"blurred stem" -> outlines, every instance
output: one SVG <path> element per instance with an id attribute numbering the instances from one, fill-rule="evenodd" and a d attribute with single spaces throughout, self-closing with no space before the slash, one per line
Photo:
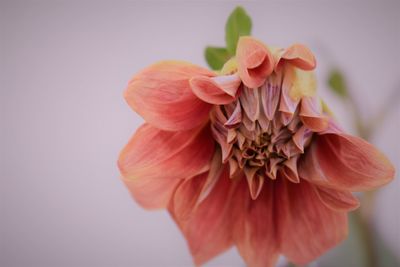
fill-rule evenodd
<path id="1" fill-rule="evenodd" d="M 355 221 L 359 227 L 360 236 L 364 245 L 365 254 L 367 258 L 366 265 L 367 263 L 366 267 L 374 267 L 378 266 L 378 260 L 376 256 L 374 247 L 373 243 L 374 241 L 372 231 L 372 226 L 369 220 L 363 216 L 363 212 L 359 209 L 354 212 L 354 215 Z"/>
<path id="2" fill-rule="evenodd" d="M 357 225 L 359 225 L 360 237 L 364 246 L 365 254 L 367 257 L 367 267 L 373 267 L 377 266 L 378 261 L 374 249 L 373 242 L 374 242 L 372 234 L 371 216 L 374 208 L 375 191 L 365 192 L 362 196 L 362 205 L 361 209 L 356 210 L 354 215 Z M 356 127 L 357 135 L 364 139 L 369 141 L 372 135 L 375 128 L 370 126 L 365 123 L 361 115 L 361 111 L 351 92 L 349 92 L 348 97 L 348 103 L 352 110 L 354 123 Z"/>

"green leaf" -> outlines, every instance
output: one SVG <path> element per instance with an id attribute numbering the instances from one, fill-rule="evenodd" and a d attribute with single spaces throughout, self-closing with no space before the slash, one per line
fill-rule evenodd
<path id="1" fill-rule="evenodd" d="M 216 47 L 212 47 L 208 46 L 205 50 L 205 57 L 208 64 L 213 70 L 220 70 L 223 66 L 225 62 L 229 60 L 230 56 L 230 55 L 226 48 Z"/>
<path id="2" fill-rule="evenodd" d="M 348 88 L 343 74 L 338 70 L 332 70 L 329 76 L 328 83 L 329 86 L 332 91 L 341 97 L 346 98 L 348 95 Z"/>
<path id="3" fill-rule="evenodd" d="M 251 34 L 252 23 L 250 18 L 242 7 L 238 6 L 233 11 L 228 18 L 225 28 L 226 36 L 225 36 L 227 48 L 231 55 L 235 55 L 238 40 L 240 36 L 245 36 Z"/>

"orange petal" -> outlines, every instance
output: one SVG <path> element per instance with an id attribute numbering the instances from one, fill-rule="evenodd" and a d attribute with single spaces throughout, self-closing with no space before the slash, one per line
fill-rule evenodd
<path id="1" fill-rule="evenodd" d="M 322 111 L 318 104 L 318 99 L 315 97 L 303 97 L 301 100 L 301 107 L 299 115 L 304 125 L 305 125 L 310 129 L 315 132 L 320 132 L 325 130 L 328 126 L 328 117 L 322 113 Z"/>
<path id="2" fill-rule="evenodd" d="M 313 183 L 324 186 L 340 190 L 353 191 L 363 191 L 373 189 L 388 183 L 394 178 L 394 168 L 388 159 L 377 149 L 372 145 L 360 138 L 342 133 L 327 133 L 315 137 L 305 156 L 300 163 L 299 173 L 301 177 Z"/>
<path id="3" fill-rule="evenodd" d="M 221 160 L 221 154 L 220 150 L 216 150 L 213 157 L 210 167 L 209 171 L 187 180 L 183 181 L 177 188 L 170 206 L 170 209 L 173 213 L 177 221 L 183 221 L 189 219 L 190 215 L 194 213 L 201 202 L 206 199 L 217 183 L 222 174 L 223 168 Z"/>
<path id="4" fill-rule="evenodd" d="M 283 63 L 284 61 L 288 62 L 297 67 L 304 70 L 313 70 L 316 66 L 316 62 L 315 58 L 313 54 L 308 47 L 305 46 L 301 44 L 293 44 L 288 48 L 279 52 L 279 54 L 275 60 L 276 60 L 275 70 L 279 69 Z"/>
<path id="5" fill-rule="evenodd" d="M 228 104 L 235 100 L 241 81 L 237 73 L 232 75 L 227 75 L 215 77 L 211 78 L 206 76 L 196 76 L 190 80 L 190 84 L 194 94 L 203 101 L 208 103 L 220 105 L 224 104 Z"/>
<path id="6" fill-rule="evenodd" d="M 193 177 L 194 178 L 184 180 L 177 186 L 170 203 L 169 209 L 174 215 L 176 220 L 183 221 L 188 220 L 195 210 L 201 191 L 207 179 L 208 173 L 206 172 Z"/>
<path id="7" fill-rule="evenodd" d="M 247 266 L 258 267 L 274 267 L 278 257 L 278 251 L 279 243 L 276 235 L 277 225 L 275 222 L 273 195 L 274 197 L 273 186 L 274 181 L 266 179 L 263 190 L 256 200 L 252 200 L 245 179 L 242 179 L 241 183 L 237 186 L 237 190 L 232 198 L 232 212 L 233 234 L 234 240 L 240 254 L 245 261 Z"/>
<path id="8" fill-rule="evenodd" d="M 122 151 L 118 161 L 118 165 L 125 183 L 135 199 L 146 208 L 165 208 L 167 205 L 175 186 L 179 183 L 179 180 L 192 177 L 208 170 L 210 161 L 214 151 L 214 143 L 208 126 L 203 129 L 196 129 L 180 132 L 172 132 L 160 130 L 148 124 L 144 124 L 136 132 L 129 142 Z"/>
<path id="9" fill-rule="evenodd" d="M 352 192 L 346 191 L 341 191 L 333 189 L 326 188 L 319 186 L 315 186 L 316 193 L 322 202 L 329 208 L 335 211 L 350 211 L 354 210 L 358 208 L 360 204 L 357 198 L 353 196 Z"/>
<path id="10" fill-rule="evenodd" d="M 192 129 L 204 123 L 208 119 L 208 115 L 211 105 L 203 102 L 194 95 L 189 84 L 189 80 L 195 76 L 202 76 L 211 77 L 215 75 L 207 70 L 189 63 L 181 62 L 165 61 L 153 65 L 147 68 L 135 76 L 129 83 L 124 96 L 129 105 L 149 123 L 158 128 L 172 131 Z"/>
<path id="11" fill-rule="evenodd" d="M 275 201 L 276 205 L 276 222 L 278 226 L 278 233 L 282 252 L 290 261 L 300 265 L 306 264 L 315 259 L 336 245 L 347 236 L 347 213 L 333 211 L 325 206 L 320 200 L 313 188 L 313 185 L 304 180 L 297 184 L 292 183 L 284 179 L 278 179 L 275 183 L 275 189 L 274 193 L 276 197 Z"/>
<path id="12" fill-rule="evenodd" d="M 201 265 L 212 258 L 221 253 L 232 246 L 232 233 L 229 209 L 230 200 L 235 183 L 230 180 L 226 168 L 222 175 L 217 182 L 208 196 L 196 209 L 187 220 L 179 220 L 175 214 L 173 207 L 168 209 L 183 233 L 187 241 L 196 265 Z"/>
<path id="13" fill-rule="evenodd" d="M 267 77 L 272 73 L 274 66 L 274 61 L 273 56 L 266 46 L 261 42 L 251 37 L 244 36 L 239 39 L 237 47 L 236 54 L 238 65 L 238 69 L 239 75 L 241 79 L 246 86 L 250 88 L 256 88 L 262 85 Z"/>

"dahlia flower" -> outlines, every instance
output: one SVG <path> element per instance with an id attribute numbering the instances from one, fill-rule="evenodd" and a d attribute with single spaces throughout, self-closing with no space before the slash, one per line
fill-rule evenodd
<path id="1" fill-rule="evenodd" d="M 389 160 L 372 145 L 361 139 L 343 132 L 326 107 L 316 94 L 316 83 L 313 71 L 317 63 L 310 49 L 300 44 L 295 44 L 286 49 L 272 48 L 251 37 L 245 36 L 239 39 L 235 57 L 229 60 L 218 73 L 184 62 L 166 61 L 150 66 L 133 77 L 125 92 L 125 98 L 130 107 L 147 121 L 136 132 L 121 153 L 118 162 L 123 181 L 137 202 L 147 209 L 167 209 L 185 237 L 196 265 L 200 265 L 235 245 L 248 266 L 274 266 L 279 255 L 283 255 L 296 264 L 308 263 L 343 240 L 347 234 L 347 213 L 359 207 L 359 201 L 350 192 L 370 190 L 388 183 L 394 177 L 394 169 Z"/>

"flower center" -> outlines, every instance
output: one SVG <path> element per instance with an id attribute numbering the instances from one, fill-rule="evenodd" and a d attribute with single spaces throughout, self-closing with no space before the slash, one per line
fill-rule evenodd
<path id="1" fill-rule="evenodd" d="M 220 145 L 224 163 L 229 162 L 231 179 L 244 172 L 249 182 L 251 192 L 254 185 L 254 197 L 257 197 L 265 177 L 275 180 L 278 177 L 285 177 L 293 182 L 300 182 L 297 173 L 297 161 L 300 155 L 304 152 L 304 148 L 309 144 L 312 136 L 312 131 L 304 126 L 298 115 L 298 109 L 292 114 L 280 111 L 280 105 L 283 100 L 281 82 L 277 76 L 273 75 L 259 88 L 248 88 L 241 84 L 240 95 L 236 101 L 227 105 L 215 106 L 211 116 L 211 125 L 214 138 Z"/>

